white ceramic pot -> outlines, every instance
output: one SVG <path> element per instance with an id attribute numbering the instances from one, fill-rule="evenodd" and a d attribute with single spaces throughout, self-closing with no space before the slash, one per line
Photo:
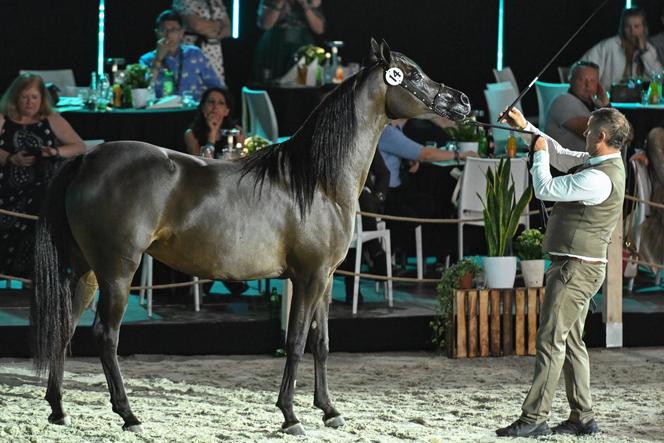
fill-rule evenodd
<path id="1" fill-rule="evenodd" d="M 523 275 L 524 283 L 526 287 L 542 287 L 544 280 L 544 273 L 545 261 L 541 259 L 539 260 L 521 260 L 521 270 Z"/>
<path id="2" fill-rule="evenodd" d="M 516 257 L 512 256 L 504 256 L 502 257 L 483 257 L 483 265 L 487 288 L 498 289 L 513 288 L 516 275 Z"/>
<path id="3" fill-rule="evenodd" d="M 132 104 L 133 108 L 143 108 L 147 105 L 148 89 L 146 88 L 139 88 L 133 89 L 131 91 L 132 100 Z"/>
<path id="4" fill-rule="evenodd" d="M 469 142 L 465 141 L 467 142 L 457 142 L 457 147 L 458 145 L 459 152 L 478 152 L 478 142 Z"/>

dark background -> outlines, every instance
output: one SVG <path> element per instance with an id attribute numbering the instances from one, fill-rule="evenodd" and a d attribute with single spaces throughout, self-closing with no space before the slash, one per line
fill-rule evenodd
<path id="1" fill-rule="evenodd" d="M 491 69 L 495 67 L 498 0 L 326 0 L 323 5 L 327 21 L 327 32 L 320 40 L 343 40 L 347 45 L 339 51 L 344 61 L 361 61 L 368 51 L 370 37 L 385 38 L 393 49 L 404 53 L 419 63 L 432 78 L 462 90 L 469 95 L 475 108 L 485 108 L 483 92 L 485 83 L 494 81 Z M 46 69 L 73 68 L 78 85 L 88 85 L 91 71 L 96 70 L 97 22 L 98 0 L 1 0 L 0 5 L 0 90 L 4 91 L 20 69 Z M 520 88 L 524 88 L 602 0 L 505 0 L 504 66 L 512 67 Z M 154 47 L 154 19 L 160 11 L 170 6 L 170 0 L 106 0 L 106 57 L 123 57 L 132 62 Z M 249 81 L 252 51 L 260 32 L 255 25 L 258 0 L 241 0 L 241 39 L 223 41 L 228 85 L 237 94 L 241 86 Z M 544 74 L 541 80 L 558 82 L 556 66 L 570 65 L 599 40 L 616 34 L 619 14 L 625 0 L 611 0 L 607 4 Z M 651 34 L 661 31 L 659 16 L 663 0 L 638 1 L 648 12 Z M 531 91 L 524 99 L 527 114 L 536 114 L 536 95 Z"/>

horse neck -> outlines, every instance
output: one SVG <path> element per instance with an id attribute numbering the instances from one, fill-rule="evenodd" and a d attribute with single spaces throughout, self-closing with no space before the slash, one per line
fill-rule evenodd
<path id="1" fill-rule="evenodd" d="M 385 102 L 386 86 L 382 78 L 383 72 L 381 67 L 374 67 L 356 93 L 355 110 L 357 118 L 357 131 L 353 139 L 353 146 L 350 152 L 348 166 L 345 179 L 339 181 L 339 186 L 337 190 L 337 198 L 339 202 L 345 202 L 350 208 L 355 206 L 365 183 L 377 144 L 381 134 L 388 120 L 385 111 Z"/>

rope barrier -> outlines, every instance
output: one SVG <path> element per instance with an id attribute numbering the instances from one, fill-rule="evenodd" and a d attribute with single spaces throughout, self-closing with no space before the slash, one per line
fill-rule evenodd
<path id="1" fill-rule="evenodd" d="M 648 205 L 653 207 L 662 208 L 664 209 L 664 204 L 662 204 L 654 202 L 647 200 L 640 199 L 630 195 L 625 195 L 625 199 L 634 201 L 647 204 Z"/>
<path id="2" fill-rule="evenodd" d="M 440 279 L 425 278 L 421 279 L 408 277 L 389 277 L 381 275 L 366 273 L 356 273 L 337 269 L 334 273 L 335 275 L 352 276 L 350 277 L 358 276 L 361 278 L 383 281 L 387 281 L 419 283 L 439 283 Z M 158 289 L 165 289 L 190 286 L 197 284 L 209 283 L 215 281 L 210 279 L 202 279 L 200 280 L 168 284 L 164 284 L 149 286 L 131 286 L 129 290 Z M 622 261 L 652 268 L 664 269 L 664 264 L 659 264 L 635 259 L 628 257 L 624 257 Z M 23 283 L 32 284 L 31 280 L 10 275 L 0 274 L 0 279 L 21 281 Z"/>

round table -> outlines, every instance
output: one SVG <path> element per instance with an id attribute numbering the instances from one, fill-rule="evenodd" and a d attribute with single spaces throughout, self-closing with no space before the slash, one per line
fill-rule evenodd
<path id="1" fill-rule="evenodd" d="M 196 108 L 145 109 L 115 109 L 107 111 L 98 111 L 81 108 L 66 108 L 58 110 L 84 140 L 101 139 L 105 141 L 133 140 L 146 142 L 178 151 L 185 152 L 184 138 L 184 132 L 194 119 Z"/>

